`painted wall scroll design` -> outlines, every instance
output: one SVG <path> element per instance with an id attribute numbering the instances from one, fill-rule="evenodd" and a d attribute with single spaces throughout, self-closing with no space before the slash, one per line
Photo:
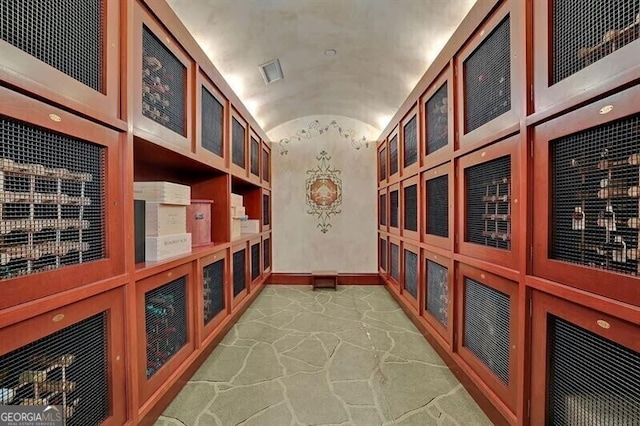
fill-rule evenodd
<path id="1" fill-rule="evenodd" d="M 342 197 L 342 182 L 340 178 L 341 171 L 331 168 L 330 162 L 331 158 L 326 151 L 321 151 L 320 155 L 316 157 L 318 163 L 315 169 L 307 170 L 306 191 L 306 203 L 308 207 L 307 213 L 312 215 L 317 216 L 319 222 L 317 226 L 322 233 L 326 233 L 331 227 L 330 221 L 331 217 L 341 213 Z"/>
<path id="2" fill-rule="evenodd" d="M 318 120 L 314 120 L 309 124 L 308 128 L 299 130 L 296 134 L 289 137 L 283 138 L 279 142 L 279 152 L 281 156 L 288 155 L 288 150 L 287 145 L 292 141 L 299 141 L 321 135 L 333 131 L 337 132 L 339 136 L 349 141 L 351 145 L 354 149 L 359 150 L 363 145 L 368 149 L 369 143 L 365 136 L 359 137 L 355 135 L 355 131 L 342 128 L 334 119 L 328 124 L 321 124 Z"/>

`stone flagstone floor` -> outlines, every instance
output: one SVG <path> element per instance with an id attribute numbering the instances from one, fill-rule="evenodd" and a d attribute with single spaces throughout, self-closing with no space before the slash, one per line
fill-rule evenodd
<path id="1" fill-rule="evenodd" d="M 327 425 L 461 425 L 491 425 L 487 418 L 384 288 L 380 286 L 342 286 L 337 290 L 318 290 L 314 292 L 307 286 L 267 286 L 157 421 L 156 426 L 181 425 L 219 426 L 238 425 L 248 426 Z"/>

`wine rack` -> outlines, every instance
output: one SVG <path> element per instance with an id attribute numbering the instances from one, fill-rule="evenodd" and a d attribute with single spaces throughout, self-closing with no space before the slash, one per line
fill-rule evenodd
<path id="1" fill-rule="evenodd" d="M 446 81 L 427 101 L 425 107 L 425 120 L 427 132 L 426 143 L 426 154 L 429 155 L 447 146 L 449 137 L 449 119 L 448 121 L 449 109 L 448 84 Z"/>
<path id="2" fill-rule="evenodd" d="M 380 269 L 386 273 L 387 269 L 387 246 L 388 244 L 386 238 L 379 238 L 379 263 Z"/>
<path id="3" fill-rule="evenodd" d="M 260 244 L 259 240 L 255 244 L 251 244 L 250 252 L 251 258 L 251 282 L 256 281 L 261 275 L 261 262 L 260 257 L 261 253 Z"/>
<path id="4" fill-rule="evenodd" d="M 449 273 L 448 268 L 430 259 L 425 259 L 426 279 L 425 311 L 436 319 L 444 328 L 448 327 L 449 290 Z"/>
<path id="5" fill-rule="evenodd" d="M 397 174 L 399 169 L 398 141 L 398 137 L 397 133 L 392 137 L 390 138 L 388 143 L 389 155 L 389 175 L 390 177 Z"/>
<path id="6" fill-rule="evenodd" d="M 208 324 L 219 314 L 225 309 L 224 287 L 225 277 L 225 259 L 221 258 L 203 267 L 203 311 L 204 325 Z"/>
<path id="7" fill-rule="evenodd" d="M 379 156 L 378 160 L 379 166 L 379 181 L 382 182 L 386 181 L 387 177 L 387 151 L 386 147 L 383 147 L 379 152 Z"/>
<path id="8" fill-rule="evenodd" d="M 250 143 L 251 147 L 250 150 L 250 170 L 252 175 L 259 177 L 260 173 L 260 152 L 261 148 L 260 141 L 252 135 L 250 139 Z"/>
<path id="9" fill-rule="evenodd" d="M 220 157 L 224 157 L 224 144 L 223 140 L 224 120 L 224 106 L 222 102 L 203 85 L 201 91 L 201 144 L 204 149 Z"/>
<path id="10" fill-rule="evenodd" d="M 239 117 L 234 116 L 232 117 L 231 134 L 231 156 L 232 164 L 244 170 L 246 167 L 246 134 L 247 136 L 246 126 Z"/>
<path id="11" fill-rule="evenodd" d="M 418 296 L 419 292 L 418 287 L 419 274 L 418 247 L 408 247 L 406 244 L 403 248 L 403 294 L 409 301 L 417 311 L 418 307 Z"/>
<path id="12" fill-rule="evenodd" d="M 417 115 L 413 115 L 402 127 L 402 139 L 403 143 L 402 147 L 403 168 L 407 168 L 412 165 L 417 164 L 418 160 L 418 122 Z"/>
<path id="13" fill-rule="evenodd" d="M 387 197 L 386 193 L 381 193 L 383 194 L 379 194 L 379 202 L 378 206 L 379 210 L 379 227 L 384 228 L 387 226 Z"/>
<path id="14" fill-rule="evenodd" d="M 238 297 L 242 293 L 246 291 L 247 287 L 246 264 L 246 250 L 247 249 L 243 248 L 233 253 L 232 259 L 233 265 L 233 296 Z"/>

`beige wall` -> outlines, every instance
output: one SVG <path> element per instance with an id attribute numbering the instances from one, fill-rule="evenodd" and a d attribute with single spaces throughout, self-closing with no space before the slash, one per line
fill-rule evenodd
<path id="1" fill-rule="evenodd" d="M 284 273 L 303 273 L 319 269 L 334 269 L 344 273 L 371 273 L 377 271 L 376 233 L 377 225 L 376 145 L 375 140 L 379 134 L 378 130 L 359 121 L 344 117 L 324 116 L 315 116 L 293 120 L 268 132 L 272 143 L 272 193 L 273 271 Z M 341 213 L 329 216 L 327 231 L 323 233 L 318 216 L 308 213 L 306 186 L 309 175 L 306 171 L 317 169 L 320 163 L 317 158 L 323 150 L 327 152 L 331 169 L 340 171 L 337 175 L 342 183 L 342 196 Z M 368 148 L 362 141 L 363 136 L 370 142 Z M 278 143 L 283 138 L 288 138 L 290 143 Z M 316 119 L 319 125 L 314 124 Z"/>

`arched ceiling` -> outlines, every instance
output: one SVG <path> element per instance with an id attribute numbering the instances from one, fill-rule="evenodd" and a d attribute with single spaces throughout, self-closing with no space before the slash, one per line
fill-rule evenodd
<path id="1" fill-rule="evenodd" d="M 331 115 L 351 117 L 379 129 L 383 129 L 476 0 L 167 0 L 173 9 L 265 131 L 300 117 L 316 115 Z M 258 66 L 277 57 L 280 61 L 285 78 L 265 86 Z M 336 49 L 336 56 L 324 55 L 327 49 Z"/>

